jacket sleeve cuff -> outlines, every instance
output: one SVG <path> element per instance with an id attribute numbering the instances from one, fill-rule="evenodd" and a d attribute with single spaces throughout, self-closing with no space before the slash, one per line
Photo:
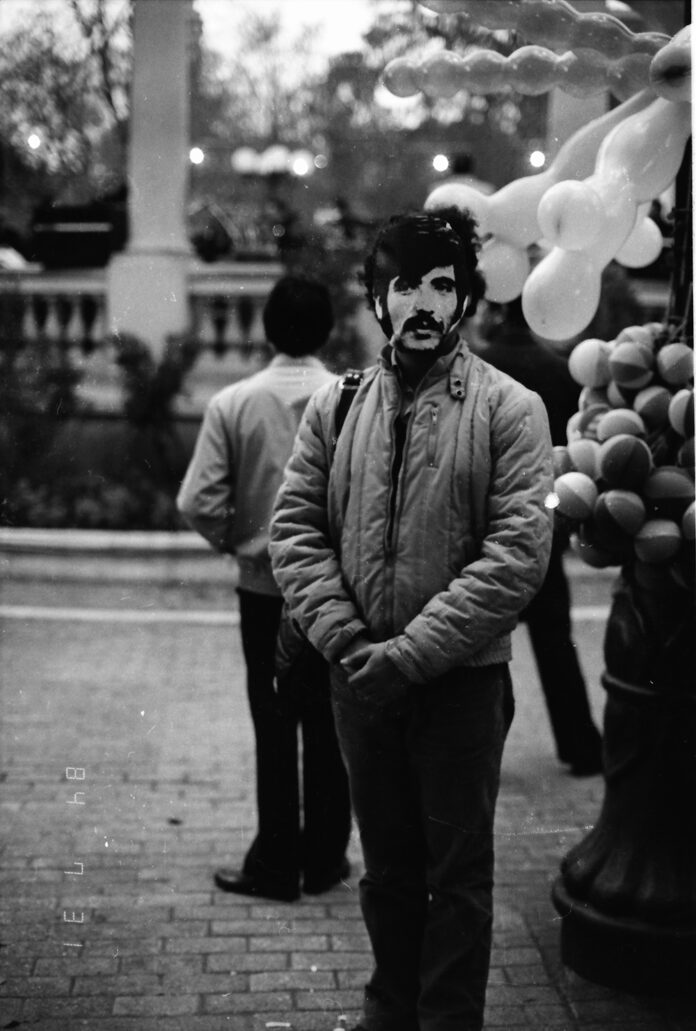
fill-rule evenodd
<path id="1" fill-rule="evenodd" d="M 403 652 L 401 645 L 405 643 L 405 639 L 402 635 L 387 641 L 385 648 L 385 653 L 387 657 L 399 671 L 405 679 L 414 684 L 420 684 L 425 683 L 428 678 L 426 674 L 414 667 L 414 663 Z"/>
<path id="2" fill-rule="evenodd" d="M 367 629 L 363 623 L 358 619 L 354 619 L 345 625 L 331 637 L 330 642 L 319 649 L 330 663 L 335 663 L 341 654 L 356 637 L 362 634 L 367 634 Z"/>

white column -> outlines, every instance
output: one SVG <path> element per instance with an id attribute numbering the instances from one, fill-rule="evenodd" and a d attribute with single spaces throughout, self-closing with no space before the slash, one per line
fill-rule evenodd
<path id="1" fill-rule="evenodd" d="M 129 171 L 129 243 L 125 252 L 114 257 L 108 269 L 108 319 L 110 330 L 133 333 L 144 339 L 156 351 L 161 350 L 167 335 L 186 330 L 189 320 L 187 274 L 191 251 L 186 232 L 186 209 L 189 165 L 189 52 L 191 0 L 134 0 L 133 74 Z"/>

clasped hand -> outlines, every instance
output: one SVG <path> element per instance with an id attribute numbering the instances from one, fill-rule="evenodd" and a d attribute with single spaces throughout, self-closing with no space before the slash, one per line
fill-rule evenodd
<path id="1" fill-rule="evenodd" d="M 402 697 L 407 691 L 409 683 L 392 661 L 387 656 L 385 643 L 374 643 L 362 639 L 351 643 L 340 660 L 340 665 L 347 675 L 349 684 L 358 695 L 379 706 Z"/>

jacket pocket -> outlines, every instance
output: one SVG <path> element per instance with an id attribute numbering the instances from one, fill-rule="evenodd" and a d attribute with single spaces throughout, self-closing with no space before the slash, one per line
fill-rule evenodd
<path id="1" fill-rule="evenodd" d="M 430 406 L 429 419 L 428 437 L 427 454 L 427 463 L 428 467 L 435 467 L 437 464 L 437 450 L 439 431 L 439 406 L 435 404 Z"/>

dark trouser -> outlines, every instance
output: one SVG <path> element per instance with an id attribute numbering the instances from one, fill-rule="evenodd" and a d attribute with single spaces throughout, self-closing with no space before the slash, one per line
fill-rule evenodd
<path id="1" fill-rule="evenodd" d="M 256 742 L 258 831 L 244 861 L 244 872 L 270 883 L 297 887 L 301 873 L 314 880 L 339 869 L 350 837 L 350 806 L 347 779 L 336 737 L 331 706 L 328 667 L 319 654 L 311 650 L 293 671 L 292 679 L 276 693 L 274 682 L 274 654 L 282 604 L 281 599 L 239 590 L 242 644 L 247 668 L 247 689 Z M 301 829 L 298 769 L 298 724 L 302 727 L 303 817 Z"/>
<path id="2" fill-rule="evenodd" d="M 562 561 L 563 543 L 554 542 L 547 574 L 542 587 L 521 617 L 527 625 L 559 759 L 569 763 L 579 763 L 597 757 L 600 750 L 600 735 L 592 719 L 585 682 L 572 638 L 569 588 Z"/>
<path id="3" fill-rule="evenodd" d="M 493 825 L 503 746 L 513 713 L 512 688 L 506 664 L 474 669 L 458 669 L 433 682 L 411 688 L 406 699 L 380 710 L 357 699 L 340 669 L 331 670 L 337 732 L 349 774 L 352 802 L 359 826 L 366 870 L 360 884 L 362 910 L 372 946 L 376 968 L 366 988 L 364 1021 L 369 1031 L 476 1031 L 482 1026 L 492 933 Z"/>

